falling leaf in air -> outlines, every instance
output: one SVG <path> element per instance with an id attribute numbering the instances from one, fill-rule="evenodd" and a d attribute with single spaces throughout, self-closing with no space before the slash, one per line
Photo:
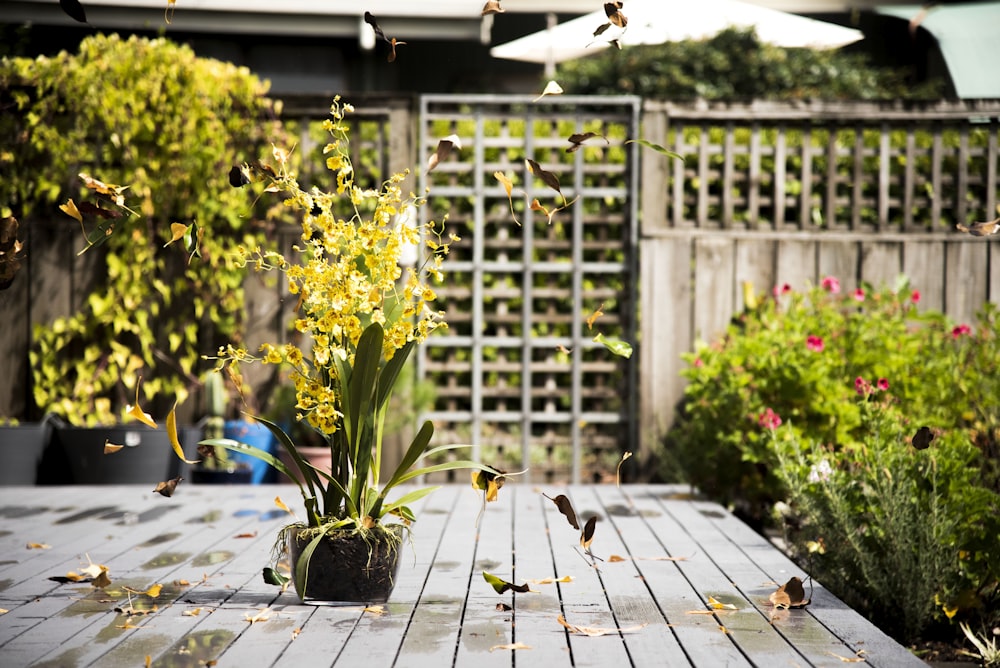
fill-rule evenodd
<path id="1" fill-rule="evenodd" d="M 631 344 L 619 339 L 611 337 L 605 337 L 602 333 L 598 333 L 593 339 L 594 342 L 604 345 L 609 351 L 618 356 L 626 358 L 630 358 L 633 351 Z"/>
<path id="2" fill-rule="evenodd" d="M 671 151 L 660 145 L 641 139 L 631 139 L 626 140 L 625 144 L 632 143 L 636 143 L 647 148 L 649 148 L 657 152 L 680 160 L 684 162 L 684 157 L 675 152 Z"/>
<path id="3" fill-rule="evenodd" d="M 805 592 L 801 578 L 797 577 L 792 577 L 788 581 L 769 596 L 770 601 L 777 609 L 802 608 L 810 604 L 810 600 L 805 597 Z"/>
<path id="4" fill-rule="evenodd" d="M 390 45 L 390 52 L 387 58 L 388 62 L 394 62 L 396 58 L 396 46 L 406 44 L 406 42 L 387 37 L 384 32 L 378 24 L 376 18 L 367 10 L 364 14 L 364 21 L 371 26 L 378 37 Z"/>
<path id="5" fill-rule="evenodd" d="M 167 0 L 167 5 L 164 12 L 164 20 L 166 24 L 170 25 L 172 22 L 175 10 L 176 0 Z"/>
<path id="6" fill-rule="evenodd" d="M 182 477 L 178 477 L 158 483 L 153 491 L 160 494 L 165 497 L 171 497 L 173 494 L 177 486 L 183 479 Z"/>
<path id="7" fill-rule="evenodd" d="M 91 582 L 92 588 L 102 589 L 110 585 L 112 582 L 109 576 L 107 567 L 101 566 L 101 571 L 95 579 Z"/>
<path id="8" fill-rule="evenodd" d="M 78 206 L 79 212 L 84 215 L 95 216 L 105 219 L 117 219 L 122 217 L 122 213 L 120 211 L 110 210 L 86 201 L 82 201 Z"/>
<path id="9" fill-rule="evenodd" d="M 546 85 L 541 94 L 532 101 L 536 102 L 548 95 L 559 95 L 564 92 L 561 86 L 555 80 L 550 80 Z"/>
<path id="10" fill-rule="evenodd" d="M 604 315 L 603 307 L 606 305 L 602 302 L 601 304 L 586 320 L 587 325 L 589 330 L 592 330 L 594 324 L 598 318 Z"/>
<path id="11" fill-rule="evenodd" d="M 106 440 L 103 452 L 105 455 L 117 453 L 126 446 L 109 443 L 111 441 Z"/>
<path id="12" fill-rule="evenodd" d="M 494 172 L 494 176 L 499 183 L 503 186 L 508 197 L 510 209 L 514 222 L 519 225 L 522 224 L 517 220 L 513 205 L 512 194 L 513 183 L 503 172 L 497 171 Z"/>
<path id="13" fill-rule="evenodd" d="M 189 460 L 185 458 L 183 448 L 178 437 L 178 433 L 176 415 L 176 402 L 168 414 L 166 420 L 166 428 L 168 439 L 176 456 L 182 461 L 187 464 L 197 464 L 202 460 Z"/>
<path id="14" fill-rule="evenodd" d="M 106 571 L 107 567 L 103 565 L 94 563 L 89 556 L 89 553 L 85 553 L 89 565 L 81 569 L 81 573 L 91 578 L 95 578 L 99 576 L 102 571 Z"/>
<path id="15" fill-rule="evenodd" d="M 74 218 L 82 224 L 83 222 L 83 218 L 81 213 L 72 199 L 68 199 L 66 203 L 59 206 L 59 209 L 68 215 Z"/>
<path id="16" fill-rule="evenodd" d="M 282 501 L 280 497 L 276 496 L 274 500 L 275 505 L 280 509 L 284 511 L 293 517 L 295 517 L 294 512 Z"/>
<path id="17" fill-rule="evenodd" d="M 558 193 L 563 198 L 564 206 L 566 203 L 566 199 L 561 190 L 560 183 L 557 175 L 544 169 L 535 161 L 529 158 L 525 158 L 525 163 L 530 173 L 541 179 L 545 185 Z"/>
<path id="18" fill-rule="evenodd" d="M 439 140 L 435 153 L 430 156 L 428 160 L 427 171 L 429 173 L 442 161 L 446 159 L 453 149 L 461 150 L 461 146 L 460 139 L 457 134 L 453 134 Z"/>
<path id="19" fill-rule="evenodd" d="M 498 496 L 498 490 L 502 487 L 506 480 L 506 472 L 496 468 L 495 471 L 474 470 L 471 474 L 471 479 L 473 488 L 484 491 L 484 497 L 486 502 L 493 502 L 497 500 Z"/>
<path id="20" fill-rule="evenodd" d="M 596 528 L 597 517 L 596 515 L 590 517 L 585 524 L 581 533 L 580 542 L 581 547 L 586 551 L 589 552 Z"/>
<path id="21" fill-rule="evenodd" d="M 480 15 L 484 16 L 492 14 L 503 13 L 506 11 L 502 8 L 501 8 L 499 0 L 488 0 L 485 4 Z"/>
<path id="22" fill-rule="evenodd" d="M 619 462 L 616 471 L 616 486 L 620 487 L 621 468 L 625 461 L 632 457 L 632 451 L 626 451 Z"/>
<path id="23" fill-rule="evenodd" d="M 487 583 L 491 585 L 497 594 L 502 594 L 509 590 L 519 593 L 529 593 L 527 592 L 537 593 L 532 591 L 527 583 L 522 585 L 515 585 L 485 571 L 482 574 Z"/>
<path id="24" fill-rule="evenodd" d="M 532 649 L 532 647 L 523 643 L 519 642 L 509 644 L 497 645 L 490 647 L 489 651 L 492 652 L 495 650 L 528 650 Z"/>
<path id="25" fill-rule="evenodd" d="M 610 23 L 620 28 L 625 28 L 627 25 L 627 19 L 622 12 L 623 3 L 620 1 L 604 3 L 604 9 Z"/>
<path id="26" fill-rule="evenodd" d="M 576 514 L 571 502 L 567 496 L 561 494 L 554 498 L 548 496 L 543 493 L 544 497 L 554 502 L 559 510 L 567 519 L 570 525 L 576 530 L 580 530 L 580 528 Z"/>
<path id="27" fill-rule="evenodd" d="M 934 433 L 928 426 L 921 426 L 911 439 L 911 442 L 914 448 L 918 450 L 923 450 L 928 448 L 935 437 Z"/>
<path id="28" fill-rule="evenodd" d="M 139 405 L 139 387 L 142 379 L 140 375 L 138 382 L 136 384 L 136 397 L 134 405 L 128 405 L 126 408 L 126 413 L 146 425 L 154 429 L 158 427 L 150 415 L 144 412 Z"/>
<path id="29" fill-rule="evenodd" d="M 175 242 L 182 240 L 187 232 L 188 226 L 181 223 L 173 222 L 170 226 L 170 238 L 164 245 L 165 248 Z"/>
<path id="30" fill-rule="evenodd" d="M 607 137 L 594 132 L 571 134 L 568 139 L 571 145 L 565 149 L 567 153 L 571 153 L 577 151 L 587 140 L 599 137 L 605 140 L 606 144 L 611 144 Z"/>
<path id="31" fill-rule="evenodd" d="M 290 578 L 282 574 L 272 567 L 265 567 L 263 570 L 263 579 L 266 584 L 284 587 L 290 582 Z"/>
<path id="32" fill-rule="evenodd" d="M 129 186 L 123 186 L 105 183 L 84 173 L 77 174 L 86 187 L 107 198 L 118 206 L 124 206 L 124 195 L 122 194 Z"/>
<path id="33" fill-rule="evenodd" d="M 571 633 L 594 637 L 624 633 L 637 632 L 648 625 L 645 623 L 634 626 L 621 628 L 613 627 L 609 628 L 601 627 L 584 627 L 571 624 L 567 622 L 563 615 L 559 615 L 557 621 Z"/>
<path id="34" fill-rule="evenodd" d="M 51 549 L 51 545 L 43 543 L 35 542 L 30 542 L 26 544 L 26 549 L 33 550 L 44 550 Z"/>
<path id="35" fill-rule="evenodd" d="M 1000 230 L 1000 216 L 992 221 L 980 222 L 975 222 L 968 226 L 959 223 L 955 226 L 960 231 L 969 233 L 970 235 L 980 237 L 989 236 L 996 233 Z"/>
<path id="36" fill-rule="evenodd" d="M 228 175 L 228 179 L 231 186 L 235 188 L 243 187 L 251 182 L 250 174 L 248 165 L 245 163 L 241 165 L 233 165 Z"/>
<path id="37" fill-rule="evenodd" d="M 80 23 L 87 23 L 85 11 L 81 3 L 77 0 L 60 0 L 59 4 L 63 11 L 71 18 Z"/>

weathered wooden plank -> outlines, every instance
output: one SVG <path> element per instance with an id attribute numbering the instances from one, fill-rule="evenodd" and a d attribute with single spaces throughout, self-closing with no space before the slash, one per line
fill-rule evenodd
<path id="1" fill-rule="evenodd" d="M 553 559 L 552 535 L 565 536 L 566 520 L 560 515 L 547 514 L 545 506 L 553 503 L 542 496 L 543 491 L 554 499 L 557 491 L 546 488 L 530 488 L 518 485 L 511 490 L 515 527 L 513 538 L 514 558 L 514 572 L 517 584 L 530 580 L 556 579 L 570 573 L 559 573 Z M 574 587 L 574 582 L 532 586 L 538 593 L 513 594 L 513 640 L 530 646 L 532 650 L 518 650 L 514 657 L 514 663 L 552 667 L 573 665 L 565 629 L 556 622 L 561 609 L 560 591 L 565 587 Z"/>
<path id="2" fill-rule="evenodd" d="M 802 130 L 802 145 L 800 182 L 801 186 L 799 226 L 801 230 L 811 230 L 816 228 L 812 215 L 813 203 L 813 167 L 812 124 L 806 124 Z"/>
<path id="3" fill-rule="evenodd" d="M 876 287 L 892 286 L 898 276 L 902 271 L 902 244 L 895 242 L 861 242 L 861 255 L 860 278 L 870 283 Z"/>
<path id="4" fill-rule="evenodd" d="M 694 245 L 695 261 L 694 294 L 693 298 L 698 307 L 695 312 L 693 325 L 696 338 L 707 341 L 713 340 L 723 331 L 734 313 L 734 282 L 735 270 L 733 241 L 718 237 L 697 238 Z"/>
<path id="5" fill-rule="evenodd" d="M 761 203 L 760 190 L 762 184 L 761 169 L 762 152 L 761 147 L 761 129 L 760 124 L 755 122 L 751 124 L 749 156 L 748 181 L 747 185 L 748 195 L 748 221 L 750 229 L 757 228 L 760 224 L 760 207 Z"/>
<path id="6" fill-rule="evenodd" d="M 859 267 L 859 246 L 856 242 L 836 241 L 826 241 L 817 244 L 818 261 L 818 276 L 823 277 L 832 276 L 838 278 L 842 283 L 843 289 L 848 289 L 854 286 L 858 279 Z"/>
<path id="7" fill-rule="evenodd" d="M 693 333 L 690 325 L 692 314 L 691 298 L 692 292 L 691 266 L 693 247 L 692 239 L 643 239 L 640 243 L 640 282 L 656 288 L 640 290 L 641 324 L 639 357 L 643 371 L 639 376 L 640 398 L 640 423 L 647 426 L 640 434 L 641 446 L 635 457 L 644 466 L 651 466 L 653 455 L 673 416 L 674 407 L 681 399 L 683 392 L 683 380 L 680 375 L 683 362 L 680 358 L 680 353 L 691 349 Z"/>
<path id="8" fill-rule="evenodd" d="M 987 300 L 988 272 L 988 249 L 990 236 L 972 241 L 958 241 L 945 245 L 945 265 L 948 279 L 946 284 L 945 303 L 945 313 L 958 322 L 972 323 L 976 313 Z"/>
<path id="9" fill-rule="evenodd" d="M 789 284 L 794 290 L 804 290 L 808 285 L 817 283 L 816 251 L 814 242 L 791 240 L 782 240 L 777 243 L 776 254 L 776 268 L 775 285 Z"/>
<path id="10" fill-rule="evenodd" d="M 703 178 L 699 178 L 697 186 L 696 223 L 699 228 L 704 228 L 708 226 L 709 195 L 709 179 L 703 177 L 708 174 L 709 162 L 709 126 L 703 123 L 699 129 L 698 158 L 698 174 Z"/>
<path id="11" fill-rule="evenodd" d="M 746 307 L 742 287 L 746 282 L 752 286 L 754 294 L 764 293 L 769 294 L 775 283 L 775 242 L 769 240 L 739 239 L 735 242 L 735 271 L 734 280 L 737 287 L 734 313 Z"/>
<path id="12" fill-rule="evenodd" d="M 644 233 L 669 226 L 668 203 L 668 187 L 671 169 L 670 164 L 674 159 L 658 152 L 645 150 L 639 153 L 641 180 L 644 186 L 639 204 L 642 212 L 640 224 Z M 647 111 L 644 115 L 642 126 L 643 135 L 646 140 L 662 146 L 667 146 L 669 118 L 661 111 Z M 676 168 L 682 172 L 683 163 Z M 679 180 L 683 183 L 683 175 Z"/>
<path id="13" fill-rule="evenodd" d="M 786 211 L 786 193 L 787 183 L 786 179 L 787 141 L 786 129 L 783 123 L 779 123 L 777 127 L 777 134 L 774 149 L 773 197 L 772 201 L 773 213 L 772 227 L 776 230 L 785 229 Z"/>
<path id="14" fill-rule="evenodd" d="M 880 231 L 886 228 L 889 220 L 891 175 L 890 170 L 891 161 L 890 142 L 890 127 L 887 122 L 883 122 L 880 127 L 878 162 L 878 210 L 877 229 Z"/>
<path id="15" fill-rule="evenodd" d="M 721 227 L 728 228 L 733 226 L 734 210 L 734 195 L 735 191 L 734 176 L 734 152 L 735 148 L 734 133 L 734 124 L 730 122 L 725 125 L 724 131 L 722 183 L 721 185 L 722 215 Z"/>
<path id="16" fill-rule="evenodd" d="M 989 284 L 989 300 L 995 304 L 1000 304 L 1000 243 L 994 242 L 989 243 L 989 265 L 990 269 Z"/>
<path id="17" fill-rule="evenodd" d="M 944 307 L 945 269 L 945 243 L 941 241 L 908 241 L 903 244 L 903 273 L 910 278 L 911 287 L 919 291 L 921 296 L 917 306 L 920 310 L 933 309 L 942 311 Z"/>
<path id="18" fill-rule="evenodd" d="M 904 173 L 902 186 L 903 192 L 902 200 L 903 214 L 903 230 L 911 230 L 914 226 L 914 209 L 916 182 L 916 172 L 915 167 L 916 153 L 915 128 L 911 125 L 906 128 Z"/>

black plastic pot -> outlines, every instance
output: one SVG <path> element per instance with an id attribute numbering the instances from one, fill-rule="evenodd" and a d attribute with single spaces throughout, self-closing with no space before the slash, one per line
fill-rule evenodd
<path id="1" fill-rule="evenodd" d="M 55 428 L 54 439 L 66 460 L 70 474 L 70 482 L 77 484 L 153 484 L 175 477 L 179 460 L 174 453 L 165 429 L 152 429 L 141 425 L 113 426 L 86 428 L 62 425 Z M 115 454 L 104 454 L 106 443 L 125 446 Z"/>
<path id="2" fill-rule="evenodd" d="M 31 423 L 8 426 L 0 426 L 0 478 L 0 485 L 35 485 L 38 479 L 39 467 L 50 438 L 51 429 L 47 420 L 37 423 Z"/>
<path id="3" fill-rule="evenodd" d="M 237 468 L 231 470 L 215 469 L 208 469 L 196 467 L 192 467 L 189 472 L 191 482 L 195 484 L 250 484 L 252 481 L 252 471 L 248 468 L 243 469 Z"/>
<path id="4" fill-rule="evenodd" d="M 340 605 L 382 603 L 387 601 L 395 584 L 399 568 L 403 528 L 396 524 L 386 528 L 392 531 L 393 537 L 373 532 L 366 539 L 358 534 L 326 536 L 312 554 L 304 590 L 301 597 L 304 603 L 315 605 Z M 295 567 L 302 552 L 311 542 L 310 538 L 302 533 L 306 527 L 300 527 L 291 533 L 288 540 L 294 580 Z"/>

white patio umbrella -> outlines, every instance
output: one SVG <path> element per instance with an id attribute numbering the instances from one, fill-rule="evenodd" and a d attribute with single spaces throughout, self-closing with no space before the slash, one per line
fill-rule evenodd
<path id="1" fill-rule="evenodd" d="M 864 38 L 860 31 L 736 0 L 625 0 L 621 11 L 628 19 L 625 30 L 613 26 L 598 36 L 593 36 L 594 30 L 609 20 L 603 9 L 557 25 L 550 29 L 531 34 L 492 48 L 491 55 L 497 58 L 542 63 L 549 65 L 589 55 L 609 46 L 614 38 L 623 46 L 642 44 L 659 44 L 670 41 L 709 38 L 728 27 L 755 27 L 760 40 L 787 47 L 836 48 Z"/>

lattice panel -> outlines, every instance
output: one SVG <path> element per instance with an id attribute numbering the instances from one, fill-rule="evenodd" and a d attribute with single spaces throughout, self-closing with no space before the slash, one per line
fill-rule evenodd
<path id="1" fill-rule="evenodd" d="M 525 480 L 591 480 L 612 478 L 622 451 L 634 447 L 636 427 L 636 356 L 625 360 L 591 339 L 598 333 L 636 343 L 637 145 L 624 142 L 639 135 L 637 98 L 546 98 L 537 102 L 527 98 L 426 96 L 421 101 L 419 153 L 424 166 L 441 138 L 457 134 L 462 146 L 428 174 L 423 168 L 420 187 L 428 189 L 428 205 L 420 211 L 425 220 L 446 221 L 446 230 L 460 235 L 445 261 L 445 283 L 437 287 L 441 307 L 446 311 L 449 328 L 420 347 L 419 374 L 436 386 L 436 404 L 427 417 L 437 423 L 437 443 L 471 443 L 480 459 L 508 470 L 531 469 Z M 525 167 L 526 156 L 558 177 L 562 196 Z M 568 151 L 568 135 L 587 132 L 598 134 L 576 151 Z M 493 173 L 500 171 L 514 183 L 511 200 Z M 587 319 L 600 308 L 605 313 L 588 326 Z M 549 212 L 553 214 L 528 206 L 535 199 Z"/>

